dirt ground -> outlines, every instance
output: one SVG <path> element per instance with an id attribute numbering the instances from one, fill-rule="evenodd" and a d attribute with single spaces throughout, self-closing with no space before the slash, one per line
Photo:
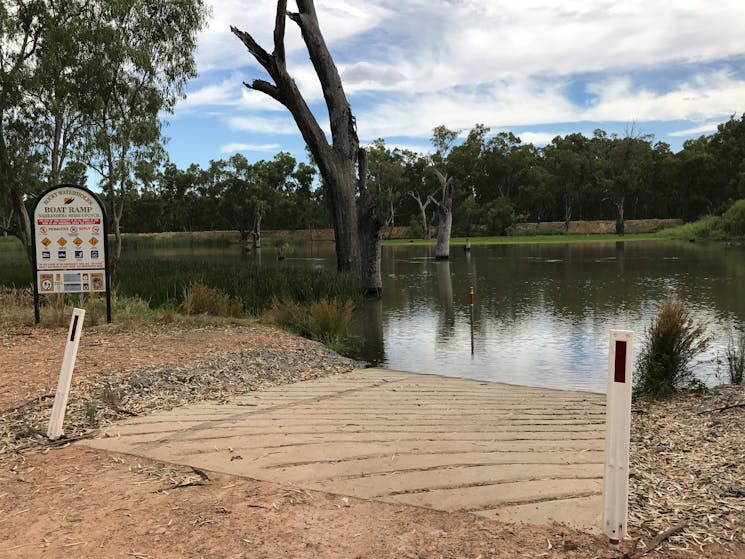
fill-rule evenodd
<path id="1" fill-rule="evenodd" d="M 100 557 L 147 558 L 173 557 L 424 558 L 617 558 L 633 556 L 632 541 L 623 541 L 620 550 L 609 549 L 606 539 L 559 526 L 512 526 L 462 513 L 448 513 L 361 500 L 202 471 L 69 445 L 0 456 L 0 557 Z M 152 326 L 142 333 L 108 325 L 85 330 L 75 374 L 79 380 L 107 371 L 187 361 L 234 352 L 240 349 L 280 348 L 311 343 L 260 325 L 190 329 L 182 326 Z M 54 391 L 66 330 L 20 327 L 0 334 L 0 410 L 7 410 L 35 396 Z M 745 558 L 745 549 L 713 547 L 682 551 L 663 547 L 645 556 L 675 558 L 708 557 Z"/>

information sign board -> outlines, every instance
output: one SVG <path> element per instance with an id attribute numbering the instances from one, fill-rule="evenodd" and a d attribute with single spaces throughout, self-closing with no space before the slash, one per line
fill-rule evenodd
<path id="1" fill-rule="evenodd" d="M 99 292 L 107 294 L 107 317 L 110 323 L 110 313 L 106 217 L 103 205 L 95 194 L 86 188 L 74 185 L 58 185 L 43 192 L 37 200 L 33 213 L 33 234 L 35 275 L 36 317 L 38 323 L 38 294 Z"/>

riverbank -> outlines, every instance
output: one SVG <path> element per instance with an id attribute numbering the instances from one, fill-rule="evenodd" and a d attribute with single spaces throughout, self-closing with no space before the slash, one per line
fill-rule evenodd
<path id="1" fill-rule="evenodd" d="M 460 513 L 446 513 L 347 498 L 209 472 L 205 480 L 200 473 L 163 463 L 47 442 L 44 436 L 66 328 L 45 328 L 20 325 L 4 329 L 1 342 L 5 374 L 0 419 L 1 540 L 8 542 L 0 557 L 119 556 L 139 557 L 218 556 L 240 553 L 253 557 L 422 557 L 620 557 L 622 553 L 609 551 L 603 538 L 558 526 L 528 527 L 502 524 Z M 270 386 L 347 372 L 357 364 L 314 343 L 260 324 L 191 325 L 182 323 L 121 326 L 101 325 L 84 330 L 66 424 L 68 438 L 87 437 L 102 426 L 133 415 L 144 416 L 154 410 L 205 400 L 227 401 L 231 396 Z M 630 536 L 644 543 L 670 527 L 679 527 L 655 557 L 745 557 L 743 529 L 745 421 L 745 391 L 739 386 L 637 409 L 633 424 Z M 622 552 L 634 545 L 629 539 Z"/>

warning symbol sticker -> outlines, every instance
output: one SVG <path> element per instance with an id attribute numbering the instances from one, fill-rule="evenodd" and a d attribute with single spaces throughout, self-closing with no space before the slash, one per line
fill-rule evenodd
<path id="1" fill-rule="evenodd" d="M 99 242 L 97 238 L 96 237 L 92 237 L 89 242 L 90 242 L 91 245 L 96 246 L 98 243 Z"/>
<path id="2" fill-rule="evenodd" d="M 45 247 L 48 247 L 51 242 L 52 241 L 48 238 L 46 237 L 42 239 L 41 242 Z"/>
<path id="3" fill-rule="evenodd" d="M 40 291 L 46 292 L 50 292 L 54 290 L 53 278 L 52 274 L 39 274 L 39 285 Z"/>
<path id="4" fill-rule="evenodd" d="M 60 237 L 57 241 L 58 244 L 62 247 L 63 247 L 67 244 L 67 240 L 63 237 Z"/>
<path id="5" fill-rule="evenodd" d="M 78 237 L 76 237 L 72 242 L 77 246 L 79 247 L 83 242 L 83 240 Z"/>

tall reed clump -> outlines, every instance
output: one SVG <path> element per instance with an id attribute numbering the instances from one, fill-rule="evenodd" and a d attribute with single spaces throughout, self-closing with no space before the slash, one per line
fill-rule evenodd
<path id="1" fill-rule="evenodd" d="M 634 396 L 655 399 L 670 397 L 680 390 L 701 388 L 703 383 L 695 377 L 691 368 L 694 358 L 709 348 L 710 338 L 707 334 L 705 324 L 695 323 L 690 311 L 683 303 L 676 301 L 666 301 L 652 320 L 646 334 L 638 360 Z"/>
<path id="2" fill-rule="evenodd" d="M 168 307 L 180 303 L 184 298 L 184 293 L 197 281 L 241 301 L 244 311 L 248 314 L 258 316 L 270 307 L 273 297 L 283 301 L 293 300 L 305 306 L 325 298 L 347 299 L 357 297 L 360 292 L 359 281 L 354 274 L 344 274 L 321 268 L 288 267 L 279 265 L 263 267 L 250 262 L 240 261 L 225 261 L 219 255 L 214 258 L 191 259 L 186 260 L 145 257 L 129 259 L 121 269 L 119 291 L 125 294 L 138 296 L 147 299 L 153 307 Z"/>
<path id="3" fill-rule="evenodd" d="M 339 353 L 347 353 L 356 347 L 358 340 L 351 332 L 351 327 L 353 319 L 353 300 L 340 301 L 342 300 L 324 298 L 308 306 L 304 306 L 292 301 L 280 301 L 275 298 L 268 313 L 268 318 L 277 325 L 295 332 L 305 337 L 319 341 Z"/>
<path id="4" fill-rule="evenodd" d="M 745 379 L 745 332 L 740 332 L 736 340 L 732 335 L 729 340 L 728 346 L 725 351 L 725 356 L 727 361 L 729 372 L 730 383 L 735 384 L 742 384 Z"/>
<path id="5" fill-rule="evenodd" d="M 226 316 L 239 317 L 243 315 L 244 311 L 242 302 L 236 298 L 229 295 L 223 291 L 209 286 L 204 283 L 200 280 L 195 280 L 184 291 L 183 300 L 181 304 L 181 308 L 186 315 L 199 314 L 207 314 L 217 316 Z"/>

